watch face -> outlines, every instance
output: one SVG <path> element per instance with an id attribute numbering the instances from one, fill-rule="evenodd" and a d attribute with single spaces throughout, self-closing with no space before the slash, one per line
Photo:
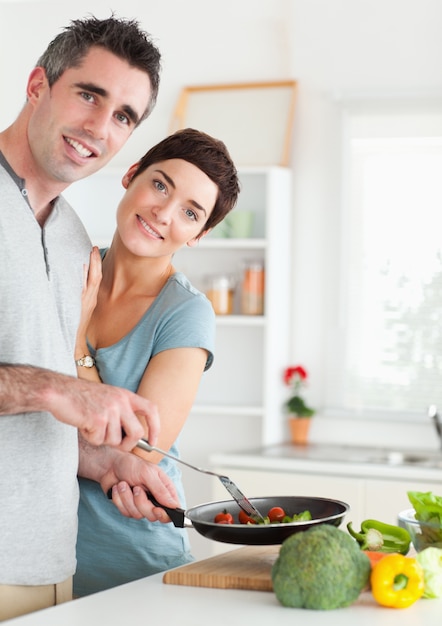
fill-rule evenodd
<path id="1" fill-rule="evenodd" d="M 85 356 L 83 359 L 83 363 L 85 367 L 89 367 L 89 368 L 94 366 L 94 359 L 90 356 Z"/>

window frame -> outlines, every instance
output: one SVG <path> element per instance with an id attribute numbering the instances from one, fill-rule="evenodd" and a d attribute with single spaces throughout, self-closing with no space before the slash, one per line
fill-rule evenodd
<path id="1" fill-rule="evenodd" d="M 347 340 L 345 329 L 345 322 L 348 311 L 346 304 L 346 296 L 348 285 L 349 250 L 347 243 L 351 238 L 348 216 L 351 209 L 349 174 L 351 170 L 350 144 L 351 126 L 358 116 L 383 116 L 390 117 L 391 123 L 390 136 L 398 136 L 399 123 L 401 117 L 420 115 L 425 117 L 438 119 L 438 131 L 442 138 L 442 110 L 440 97 L 439 98 L 385 99 L 341 103 L 340 112 L 340 139 L 339 154 L 341 162 L 340 205 L 337 214 L 338 225 L 334 232 L 335 239 L 330 249 L 338 250 L 339 261 L 327 269 L 330 281 L 329 292 L 333 291 L 333 296 L 329 297 L 330 308 L 323 318 L 327 346 L 324 350 L 323 393 L 323 408 L 322 412 L 325 416 L 361 419 L 415 422 L 428 420 L 425 406 L 421 412 L 383 409 L 375 410 L 362 406 L 349 409 L 339 406 L 343 387 L 345 372 L 345 363 L 342 357 L 337 361 L 338 350 L 333 350 L 333 346 L 343 346 Z M 429 124 L 423 124 L 423 130 L 427 132 Z M 428 404 L 432 403 L 429 397 Z"/>

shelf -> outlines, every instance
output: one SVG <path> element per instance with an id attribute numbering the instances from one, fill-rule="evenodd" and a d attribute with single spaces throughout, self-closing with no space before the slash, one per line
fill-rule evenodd
<path id="1" fill-rule="evenodd" d="M 242 188 L 237 210 L 253 211 L 255 216 L 251 238 L 223 238 L 214 231 L 200 241 L 198 246 L 180 251 L 175 258 L 175 266 L 191 279 L 192 283 L 203 292 L 207 289 L 208 277 L 221 274 L 232 276 L 235 281 L 233 315 L 217 315 L 216 320 L 217 329 L 213 370 L 203 377 L 192 412 L 196 416 L 208 416 L 221 423 L 237 424 L 240 433 L 238 445 L 248 442 L 248 429 L 253 429 L 253 436 L 265 445 L 281 441 L 285 435 L 286 422 L 281 408 L 286 397 L 286 390 L 280 374 L 289 361 L 289 343 L 291 321 L 288 297 L 290 289 L 290 258 L 291 198 L 290 171 L 282 168 L 241 168 L 240 172 Z M 244 264 L 258 258 L 265 266 L 265 289 L 264 316 L 241 316 L 241 293 Z"/>
<path id="2" fill-rule="evenodd" d="M 216 315 L 216 321 L 217 325 L 222 326 L 254 326 L 263 326 L 266 324 L 266 320 L 265 316 L 259 315 L 254 316 L 252 315 Z"/>
<path id="3" fill-rule="evenodd" d="M 218 238 L 207 236 L 200 240 L 198 246 L 193 250 L 206 248 L 226 249 L 230 250 L 235 249 L 259 249 L 265 250 L 267 246 L 267 241 L 262 238 L 246 238 L 242 239 L 238 238 Z"/>
<path id="4" fill-rule="evenodd" d="M 262 407 L 250 406 L 239 406 L 231 405 L 227 406 L 221 405 L 201 405 L 195 404 L 193 407 L 191 412 L 196 415 L 237 416 L 251 416 L 260 418 L 263 414 L 263 410 Z"/>

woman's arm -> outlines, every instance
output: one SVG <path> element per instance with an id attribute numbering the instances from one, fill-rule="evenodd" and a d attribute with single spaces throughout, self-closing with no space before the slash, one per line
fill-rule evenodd
<path id="1" fill-rule="evenodd" d="M 167 451 L 177 438 L 189 414 L 194 401 L 207 360 L 207 351 L 200 348 L 177 348 L 163 351 L 154 356 L 149 362 L 138 389 L 137 393 L 144 397 L 152 400 L 158 407 L 161 423 L 161 430 L 157 446 Z M 157 464 L 163 458 L 157 453 L 150 453 L 135 449 L 136 454 Z"/>

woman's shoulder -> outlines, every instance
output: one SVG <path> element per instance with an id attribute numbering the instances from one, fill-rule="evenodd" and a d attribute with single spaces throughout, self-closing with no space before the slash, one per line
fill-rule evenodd
<path id="1" fill-rule="evenodd" d="M 205 306 L 211 307 L 210 302 L 204 293 L 197 289 L 182 272 L 174 272 L 169 279 L 167 285 L 175 296 L 183 300 L 198 302 Z"/>
<path id="2" fill-rule="evenodd" d="M 197 289 L 182 272 L 175 272 L 168 280 L 166 285 L 156 303 L 164 321 L 166 319 L 171 319 L 185 315 L 200 320 L 200 324 L 204 320 L 209 324 L 214 322 L 215 316 L 212 305 L 204 293 Z"/>

